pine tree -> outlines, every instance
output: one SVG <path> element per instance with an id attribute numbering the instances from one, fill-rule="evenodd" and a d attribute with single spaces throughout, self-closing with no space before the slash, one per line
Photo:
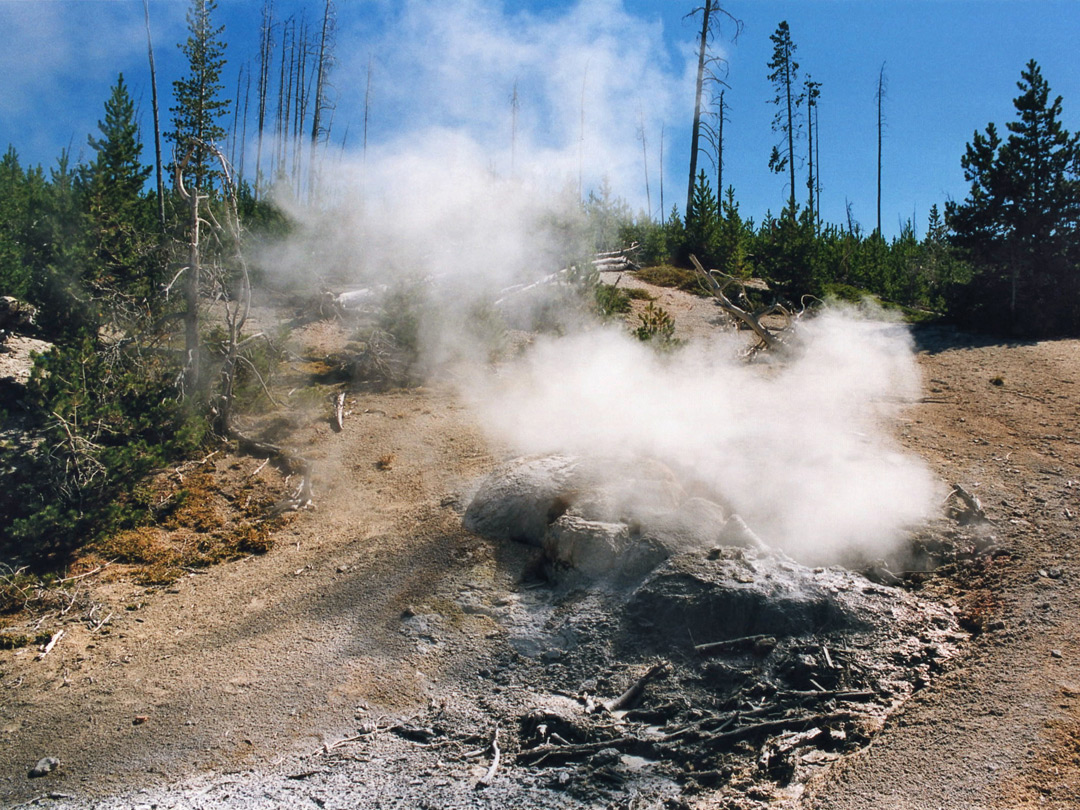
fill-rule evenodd
<path id="1" fill-rule="evenodd" d="M 799 65 L 794 58 L 795 48 L 787 21 L 782 21 L 770 38 L 774 46 L 773 56 L 768 64 L 771 71 L 768 77 L 773 84 L 776 92 L 773 102 L 778 108 L 772 124 L 773 131 L 783 134 L 783 145 L 774 146 L 769 161 L 769 169 L 779 174 L 787 170 L 789 174 L 788 216 L 794 222 L 797 212 L 795 170 L 795 142 L 798 129 L 798 111 L 804 97 L 798 90 L 798 75 Z"/>
<path id="2" fill-rule="evenodd" d="M 699 174 L 695 186 L 691 209 L 686 222 L 686 243 L 688 253 L 696 255 L 706 266 L 714 266 L 717 262 L 717 252 L 720 222 L 720 214 L 717 199 L 703 170 Z"/>
<path id="3" fill-rule="evenodd" d="M 1008 123 L 1009 137 L 1003 142 L 992 122 L 968 144 L 961 163 L 971 188 L 964 203 L 946 203 L 947 221 L 956 243 L 977 267 L 977 276 L 957 303 L 979 326 L 1032 334 L 1080 331 L 1080 136 L 1071 135 L 1062 125 L 1062 97 L 1050 101 L 1050 88 L 1034 59 L 1025 68 L 1017 85 L 1022 94 L 1013 100 L 1018 120 Z"/>
<path id="4" fill-rule="evenodd" d="M 149 297 L 151 279 L 147 262 L 149 220 L 143 188 L 153 169 L 141 163 L 142 144 L 139 138 L 134 106 L 121 73 L 105 106 L 105 119 L 98 122 L 101 137 L 88 136 L 88 142 L 95 154 L 93 162 L 81 170 L 80 175 L 89 222 L 92 264 L 88 271 L 93 282 L 114 284 L 128 293 Z"/>
<path id="5" fill-rule="evenodd" d="M 188 149 L 192 150 L 189 173 L 196 188 L 205 191 L 210 189 L 217 174 L 210 152 L 202 145 L 223 140 L 226 132 L 219 123 L 219 118 L 227 112 L 231 101 L 222 97 L 221 71 L 225 63 L 225 43 L 220 39 L 225 26 L 214 27 L 212 16 L 216 8 L 216 0 L 192 0 L 187 16 L 189 35 L 186 41 L 179 46 L 188 60 L 188 76 L 173 82 L 176 105 L 170 108 L 173 118 L 173 130 L 167 136 L 176 146 L 178 160 L 182 160 Z"/>

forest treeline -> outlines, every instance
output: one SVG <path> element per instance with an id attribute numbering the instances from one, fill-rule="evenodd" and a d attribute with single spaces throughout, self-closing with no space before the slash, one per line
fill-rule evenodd
<path id="1" fill-rule="evenodd" d="M 0 157 L 0 292 L 37 307 L 37 331 L 55 347 L 38 358 L 25 391 L 6 390 L 0 410 L 6 425 L 18 422 L 20 439 L 7 434 L 0 445 L 0 557 L 48 566 L 93 537 L 148 519 L 155 507 L 136 483 L 171 459 L 189 456 L 221 432 L 233 394 L 272 360 L 273 348 L 198 317 L 208 300 L 227 303 L 249 277 L 242 261 L 245 233 L 287 234 L 291 223 L 270 201 L 272 185 L 300 204 L 318 206 L 317 173 L 329 128 L 328 74 L 333 63 L 333 4 L 327 0 L 318 27 L 272 20 L 267 3 L 262 18 L 253 131 L 248 132 L 251 72 L 242 73 L 232 100 L 222 84 L 227 48 L 212 0 L 190 0 L 188 39 L 180 44 L 189 72 L 174 83 L 168 121 L 154 127 L 154 159 L 148 158 L 125 78 L 118 75 L 95 133 L 88 135 L 89 159 L 75 166 L 66 150 L 50 169 L 22 165 L 15 144 Z M 932 207 L 922 238 L 911 221 L 892 240 L 852 222 L 822 222 L 814 136 L 822 85 L 800 75 L 790 30 L 785 22 L 777 28 L 769 74 L 775 88 L 777 145 L 769 157 L 770 168 L 787 178 L 790 195 L 785 209 L 758 222 L 740 215 L 737 189 L 722 186 L 724 105 L 721 76 L 710 54 L 718 20 L 737 23 L 711 0 L 704 3 L 687 204 L 658 220 L 632 210 L 605 186 L 588 193 L 576 215 L 598 251 L 637 243 L 644 263 L 673 270 L 689 266 L 690 255 L 731 276 L 765 278 L 775 296 L 797 304 L 806 296 L 856 298 L 867 295 L 970 327 L 1011 336 L 1037 337 L 1080 333 L 1080 140 L 1062 125 L 1062 104 L 1033 60 L 1021 72 L 1014 119 L 1001 131 L 992 123 L 957 152 L 971 189 L 965 200 Z M 699 154 L 712 156 L 716 182 L 697 165 Z M 710 87 L 720 88 L 712 120 L 705 109 Z M 172 157 L 161 157 L 161 139 L 173 147 Z M 272 99 L 272 76 L 277 69 L 280 92 Z M 808 169 L 804 184 L 796 175 L 797 165 Z M 236 220 L 232 230 L 208 224 Z M 244 162 L 255 182 L 244 181 Z"/>

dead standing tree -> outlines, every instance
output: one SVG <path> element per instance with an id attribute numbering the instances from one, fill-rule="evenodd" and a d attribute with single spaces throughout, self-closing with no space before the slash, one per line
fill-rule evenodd
<path id="1" fill-rule="evenodd" d="M 175 178 L 177 192 L 188 209 L 187 265 L 181 268 L 166 289 L 166 294 L 180 276 L 185 275 L 183 288 L 184 306 L 183 318 L 185 335 L 185 353 L 181 383 L 181 394 L 185 397 L 194 397 L 201 384 L 201 343 L 199 333 L 199 306 L 201 279 L 200 226 L 202 222 L 199 213 L 201 201 L 208 201 L 208 195 L 201 194 L 196 182 L 189 191 L 184 182 L 184 174 L 192 160 L 197 142 L 193 139 L 181 161 L 176 161 Z"/>
<path id="2" fill-rule="evenodd" d="M 274 459 L 292 474 L 300 475 L 300 481 L 292 496 L 277 504 L 277 511 L 305 508 L 312 503 L 310 462 L 300 455 L 280 446 L 256 439 L 243 432 L 236 424 L 234 410 L 237 375 L 241 365 L 245 365 L 258 377 L 258 372 L 244 352 L 245 348 L 266 336 L 260 333 L 244 337 L 243 332 L 250 312 L 251 298 L 250 272 L 243 251 L 243 227 L 239 216 L 236 187 L 231 168 L 221 151 L 214 145 L 191 139 L 187 153 L 177 166 L 176 187 L 189 212 L 188 265 L 180 273 L 187 273 L 184 296 L 189 301 L 184 323 L 194 323 L 194 351 L 190 326 L 186 331 L 187 359 L 183 378 L 199 380 L 197 368 L 200 359 L 198 309 L 202 281 L 208 282 L 212 299 L 220 305 L 226 333 L 217 391 L 210 399 L 210 411 L 214 429 L 217 434 L 236 441 L 242 451 Z M 189 190 L 184 180 L 184 173 L 197 147 L 213 156 L 221 166 L 222 206 L 219 217 L 210 204 L 210 194 L 200 194 L 195 185 Z M 202 225 L 223 252 L 231 251 L 231 264 L 227 267 L 221 262 L 205 268 L 202 264 L 201 247 Z M 264 390 L 273 399 L 260 377 Z M 189 368 L 194 358 L 195 370 Z"/>
<path id="3" fill-rule="evenodd" d="M 721 22 L 726 19 L 735 25 L 734 41 L 742 30 L 742 22 L 723 9 L 716 0 L 705 0 L 704 5 L 695 9 L 686 16 L 702 15 L 702 25 L 699 37 L 699 49 L 691 145 L 687 201 L 685 216 L 689 218 L 692 212 L 694 191 L 697 174 L 697 160 L 700 144 L 702 121 L 702 103 L 705 81 L 722 82 L 722 78 L 726 73 L 727 62 L 720 57 L 710 55 L 708 47 L 710 39 L 719 33 Z"/>

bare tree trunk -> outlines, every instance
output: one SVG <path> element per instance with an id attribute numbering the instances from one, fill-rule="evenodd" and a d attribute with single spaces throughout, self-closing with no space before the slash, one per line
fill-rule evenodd
<path id="1" fill-rule="evenodd" d="M 877 104 L 877 206 L 876 233 L 880 237 L 882 233 L 881 216 L 882 163 L 883 101 L 885 94 L 885 80 L 884 71 L 885 63 L 883 63 L 879 72 L 879 78 L 876 96 Z"/>
<path id="2" fill-rule="evenodd" d="M 717 143 L 716 147 L 717 167 L 717 187 L 716 191 L 719 210 L 722 212 L 723 192 L 723 128 L 725 117 L 725 110 L 724 91 L 721 91 L 719 101 L 719 117 L 717 125 Z"/>
<path id="3" fill-rule="evenodd" d="M 821 226 L 821 209 L 820 194 L 821 190 L 820 177 L 820 130 L 818 120 L 818 105 L 815 103 L 813 114 L 814 122 L 814 128 L 817 133 L 817 137 L 815 141 L 815 156 L 816 172 L 815 176 L 816 194 L 816 201 L 815 208 L 817 219 L 817 224 L 819 231 Z"/>
<path id="4" fill-rule="evenodd" d="M 814 126 L 813 115 L 814 107 L 813 90 L 811 86 L 808 95 L 808 113 L 807 117 L 808 131 L 808 175 L 807 186 L 809 194 L 809 211 L 811 222 L 815 222 L 814 175 Z M 808 82 L 808 87 L 813 83 Z"/>
<path id="5" fill-rule="evenodd" d="M 794 78 L 791 74 L 791 60 L 790 55 L 785 64 L 785 72 L 786 76 L 785 83 L 787 119 L 788 156 L 790 193 L 789 201 L 790 217 L 794 221 L 796 217 L 795 164 L 794 139 L 794 100 L 792 96 L 792 84 Z"/>
<path id="6" fill-rule="evenodd" d="M 291 19 L 286 22 L 283 31 L 282 58 L 281 71 L 281 83 L 279 91 L 279 98 L 280 128 L 278 150 L 277 169 L 279 176 L 287 177 L 287 146 L 289 134 L 291 115 L 292 89 L 292 76 L 295 41 L 295 22 Z M 288 40 L 291 33 L 292 41 Z M 288 48 L 288 56 L 285 55 Z"/>
<path id="7" fill-rule="evenodd" d="M 294 46 L 297 50 L 292 132 L 292 178 L 295 199 L 299 200 L 302 182 L 302 157 L 304 141 L 302 136 L 306 119 L 307 99 L 307 57 L 309 52 L 308 29 L 306 19 L 301 19 L 298 41 L 294 39 Z"/>
<path id="8" fill-rule="evenodd" d="M 272 58 L 272 30 L 273 0 L 265 0 L 262 12 L 262 20 L 260 30 L 260 62 L 259 79 L 257 91 L 258 97 L 258 133 L 255 174 L 255 196 L 257 200 L 260 196 L 262 189 L 262 167 L 261 162 L 270 70 Z"/>
<path id="9" fill-rule="evenodd" d="M 251 84 L 250 69 L 247 74 L 247 80 L 245 90 L 241 130 L 239 167 L 237 173 L 237 182 L 242 184 L 245 172 L 246 138 L 246 127 L 249 114 L 249 107 Z"/>
<path id="10" fill-rule="evenodd" d="M 237 78 L 237 85 L 234 103 L 234 111 L 232 125 L 230 129 L 228 140 L 229 148 L 229 163 L 232 167 L 236 165 L 236 155 L 239 126 L 239 115 L 241 104 L 241 91 L 245 69 L 245 65 L 241 65 L 238 71 Z"/>
<path id="11" fill-rule="evenodd" d="M 651 199 L 647 159 L 647 142 L 644 119 L 643 110 L 639 107 L 639 119 L 640 123 L 639 130 L 639 134 L 642 145 L 643 155 L 643 164 L 647 202 L 647 208 L 649 221 L 652 222 L 652 214 Z"/>
<path id="12" fill-rule="evenodd" d="M 664 151 L 665 127 L 662 123 L 661 128 L 659 154 L 659 160 L 660 164 L 659 173 L 660 211 L 662 223 L 666 223 L 667 214 L 664 201 Z"/>
<path id="13" fill-rule="evenodd" d="M 275 124 L 275 134 L 276 142 L 273 146 L 272 163 L 270 172 L 272 177 L 276 177 L 280 170 L 280 157 L 284 135 L 284 103 L 286 82 L 285 77 L 287 32 L 289 21 L 285 20 L 282 25 L 282 39 L 278 91 L 278 99 Z"/>
<path id="14" fill-rule="evenodd" d="M 145 21 L 148 44 L 148 50 L 152 96 L 152 107 L 155 149 L 155 169 L 159 224 L 163 232 L 166 228 L 161 140 L 161 136 L 155 64 L 150 28 L 148 0 L 143 0 Z"/>
<path id="15" fill-rule="evenodd" d="M 518 86 L 517 80 L 515 79 L 512 92 L 511 101 L 511 163 L 510 172 L 512 178 L 515 172 L 516 152 L 517 120 L 519 107 Z"/>
<path id="16" fill-rule="evenodd" d="M 318 156 L 318 141 L 322 133 L 322 113 L 325 103 L 326 79 L 330 63 L 331 36 L 333 29 L 333 9 L 332 0 L 325 0 L 324 13 L 316 71 L 316 86 L 312 122 L 309 173 L 309 201 L 314 199 L 317 189 L 319 173 Z"/>
<path id="17" fill-rule="evenodd" d="M 698 64 L 696 82 L 695 103 L 692 132 L 688 187 L 685 214 L 687 220 L 691 216 L 698 155 L 701 123 L 701 109 L 704 80 L 709 23 L 712 10 L 712 0 L 705 0 L 703 8 L 703 21 L 700 35 Z"/>
<path id="18" fill-rule="evenodd" d="M 372 80 L 372 61 L 369 56 L 364 103 L 363 128 L 362 159 L 364 166 L 366 166 L 368 143 L 369 122 L 370 118 Z"/>
<path id="19" fill-rule="evenodd" d="M 183 369 L 183 395 L 189 398 L 198 394 L 201 383 L 201 366 L 199 324 L 199 296 L 201 281 L 201 262 L 199 238 L 200 219 L 199 214 L 199 187 L 196 180 L 188 191 L 184 178 L 184 173 L 192 157 L 195 144 L 188 144 L 185 156 L 176 169 L 176 189 L 188 206 L 188 261 L 185 270 L 184 290 L 185 310 L 183 316 L 185 331 L 185 359 Z"/>

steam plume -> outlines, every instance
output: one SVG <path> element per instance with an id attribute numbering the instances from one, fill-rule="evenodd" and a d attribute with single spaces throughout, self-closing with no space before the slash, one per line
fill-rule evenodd
<path id="1" fill-rule="evenodd" d="M 471 303 L 493 300 L 506 285 L 551 273 L 584 251 L 577 187 L 580 101 L 586 65 L 587 187 L 596 187 L 601 177 L 639 178 L 637 96 L 644 97 L 645 125 L 659 127 L 675 97 L 690 98 L 687 81 L 642 54 L 663 54 L 661 31 L 628 16 L 617 0 L 581 3 L 556 22 L 502 14 L 495 5 L 475 0 L 463 4 L 408 3 L 402 25 L 413 44 L 394 75 L 402 110 L 424 110 L 427 123 L 400 139 L 372 146 L 364 162 L 344 156 L 330 176 L 337 181 L 321 211 L 295 210 L 299 226 L 293 240 L 268 250 L 261 263 L 283 275 L 329 276 L 388 286 L 410 275 L 426 277 L 441 316 L 426 325 L 426 348 L 436 359 L 467 343 L 458 327 Z M 856 551 L 868 557 L 885 552 L 904 526 L 927 515 L 936 485 L 925 467 L 890 440 L 886 422 L 896 401 L 915 397 L 920 382 L 909 335 L 903 328 L 833 311 L 804 325 L 801 355 L 785 364 L 748 366 L 735 360 L 730 337 L 661 357 L 614 326 L 539 339 L 520 360 L 496 374 L 471 374 L 463 392 L 496 438 L 518 452 L 563 452 L 595 457 L 646 456 L 661 460 L 732 507 L 765 539 L 805 559 L 832 561 Z M 507 94 L 521 76 L 515 176 L 510 177 L 509 100 L 482 89 L 502 82 Z"/>

